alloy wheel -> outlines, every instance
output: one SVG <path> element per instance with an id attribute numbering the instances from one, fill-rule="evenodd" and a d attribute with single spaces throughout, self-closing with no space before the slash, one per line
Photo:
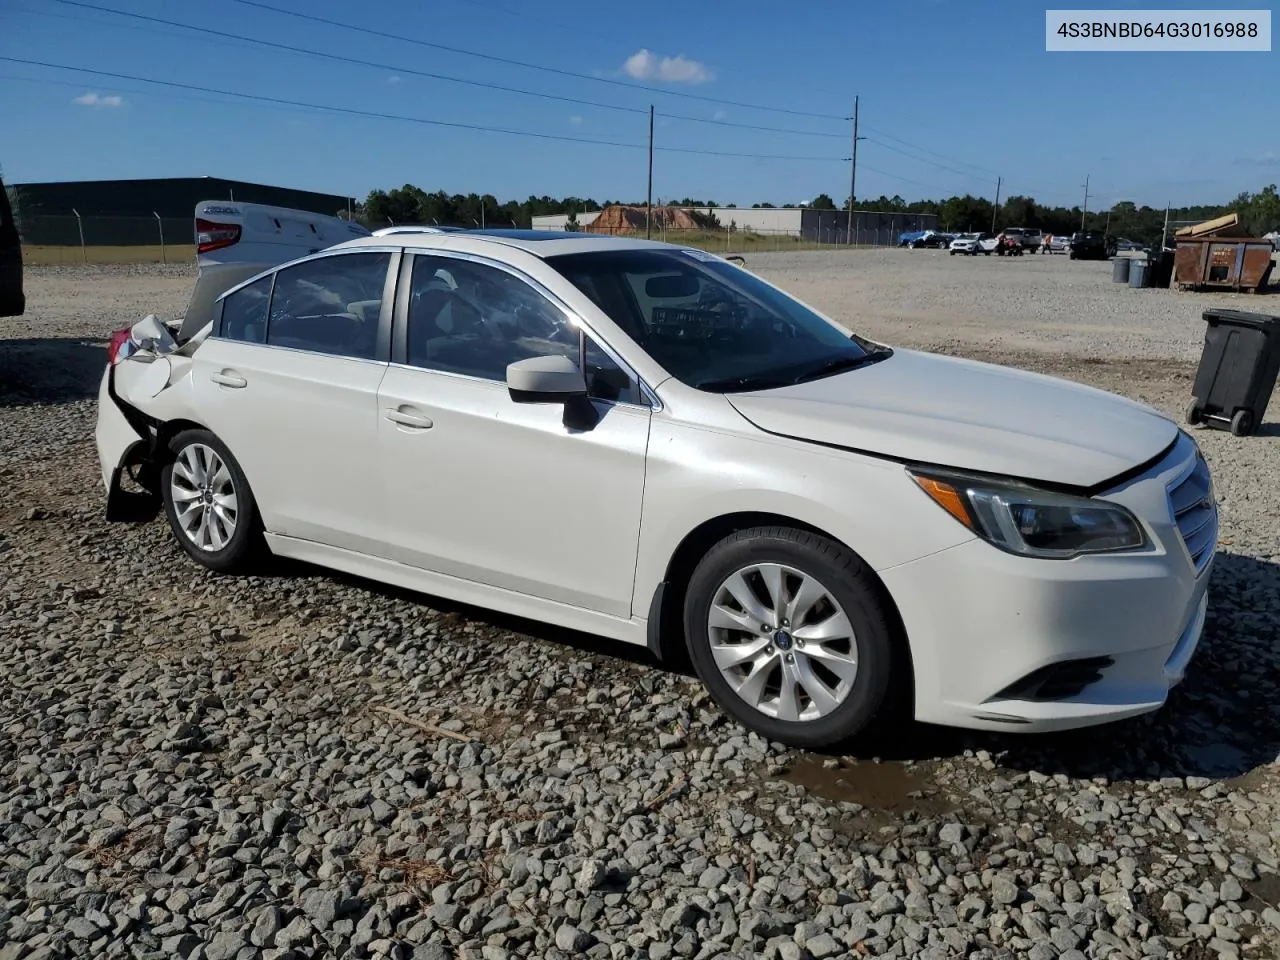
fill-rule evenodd
<path id="1" fill-rule="evenodd" d="M 708 615 L 709 650 L 725 681 L 742 700 L 762 714 L 782 721 L 807 722 L 829 714 L 847 700 L 858 672 L 857 646 L 851 620 L 828 589 L 817 579 L 792 566 L 759 562 L 735 571 L 716 589 Z"/>
<path id="2" fill-rule="evenodd" d="M 236 492 L 230 470 L 215 450 L 203 443 L 191 443 L 180 451 L 172 468 L 170 490 L 179 527 L 191 543 L 203 551 L 216 552 L 225 548 L 235 534 L 239 512 Z"/>

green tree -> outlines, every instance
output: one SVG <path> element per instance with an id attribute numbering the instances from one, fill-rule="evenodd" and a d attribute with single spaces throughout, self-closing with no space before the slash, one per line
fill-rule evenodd
<path id="1" fill-rule="evenodd" d="M 809 205 L 811 209 L 822 210 L 835 210 L 836 206 L 832 198 L 827 193 L 821 193 L 811 201 Z"/>

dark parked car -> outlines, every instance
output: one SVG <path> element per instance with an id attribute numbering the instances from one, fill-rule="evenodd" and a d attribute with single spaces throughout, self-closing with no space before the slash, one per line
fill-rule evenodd
<path id="1" fill-rule="evenodd" d="M 1116 254 L 1116 240 L 1099 231 L 1074 232 L 1071 239 L 1069 259 L 1108 259 Z"/>
<path id="2" fill-rule="evenodd" d="M 20 241 L 3 181 L 0 179 L 0 317 L 17 316 L 25 312 L 25 297 L 23 287 L 22 262 Z"/>

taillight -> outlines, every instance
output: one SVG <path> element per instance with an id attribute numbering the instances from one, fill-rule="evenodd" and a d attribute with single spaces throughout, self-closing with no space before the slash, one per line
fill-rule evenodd
<path id="1" fill-rule="evenodd" d="M 240 240 L 242 227 L 237 224 L 225 224 L 197 218 L 196 223 L 196 241 L 198 253 L 202 254 L 234 245 Z"/>
<path id="2" fill-rule="evenodd" d="M 108 347 L 108 365 L 114 365 L 128 356 L 132 353 L 131 326 L 114 331 L 111 335 Z"/>

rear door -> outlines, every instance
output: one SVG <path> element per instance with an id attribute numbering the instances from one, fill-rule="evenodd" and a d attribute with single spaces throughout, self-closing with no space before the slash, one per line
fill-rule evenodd
<path id="1" fill-rule="evenodd" d="M 289 264 L 228 294 L 217 308 L 213 332 L 193 355 L 191 374 L 198 408 L 207 426 L 226 442 L 244 470 L 269 532 L 374 554 L 382 536 L 383 517 L 372 466 L 377 460 L 377 391 L 388 366 L 392 301 L 399 249 L 368 247 L 326 254 Z"/>

